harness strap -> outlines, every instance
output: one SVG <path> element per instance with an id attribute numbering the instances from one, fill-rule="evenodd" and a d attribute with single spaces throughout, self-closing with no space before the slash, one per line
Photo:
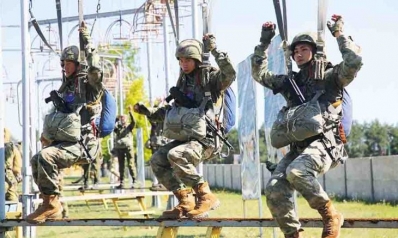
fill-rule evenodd
<path id="1" fill-rule="evenodd" d="M 29 11 L 29 12 L 31 16 L 31 22 L 36 31 L 38 35 L 46 46 L 54 53 L 58 55 L 59 55 L 51 46 L 46 39 L 37 22 L 37 21 L 32 12 L 30 8 Z"/>

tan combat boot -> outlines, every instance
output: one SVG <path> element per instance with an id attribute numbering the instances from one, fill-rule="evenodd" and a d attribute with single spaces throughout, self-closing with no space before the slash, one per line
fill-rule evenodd
<path id="1" fill-rule="evenodd" d="M 44 222 L 49 219 L 57 219 L 62 217 L 62 210 L 63 210 L 60 202 L 58 199 L 58 195 L 42 195 L 43 201 L 42 205 L 38 207 L 35 212 L 34 212 L 27 216 L 25 220 L 29 223 L 34 224 L 39 224 Z"/>
<path id="2" fill-rule="evenodd" d="M 181 189 L 176 191 L 175 190 L 174 194 L 178 200 L 179 204 L 171 210 L 164 211 L 160 218 L 165 219 L 180 219 L 187 216 L 187 213 L 195 208 L 195 200 L 191 189 Z"/>
<path id="3" fill-rule="evenodd" d="M 344 222 L 344 220 L 343 215 L 336 210 L 331 201 L 328 201 L 324 206 L 318 209 L 318 211 L 322 217 L 324 225 L 323 231 L 322 234 L 322 238 L 338 238 L 340 235 L 340 229 Z"/>
<path id="4" fill-rule="evenodd" d="M 210 188 L 207 182 L 204 182 L 206 183 L 196 185 L 194 188 L 197 198 L 197 203 L 194 210 L 188 212 L 188 218 L 202 218 L 207 217 L 210 210 L 214 210 L 220 206 L 220 202 L 217 198 L 210 190 Z"/>

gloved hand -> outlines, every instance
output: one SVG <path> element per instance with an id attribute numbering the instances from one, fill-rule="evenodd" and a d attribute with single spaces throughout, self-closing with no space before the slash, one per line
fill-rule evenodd
<path id="1" fill-rule="evenodd" d="M 89 44 L 90 42 L 91 44 L 91 39 L 90 32 L 85 24 L 84 20 L 79 28 L 79 32 L 81 32 L 83 37 L 83 42 L 85 46 Z"/>
<path id="2" fill-rule="evenodd" d="M 334 14 L 333 16 L 332 14 L 331 20 L 335 23 L 333 23 L 329 21 L 327 22 L 327 26 L 331 32 L 334 37 L 336 37 L 336 32 L 338 32 L 342 33 L 343 31 L 344 23 L 343 19 L 341 15 L 338 15 Z"/>
<path id="3" fill-rule="evenodd" d="M 273 22 L 269 21 L 267 22 L 265 22 L 262 26 L 262 28 L 260 42 L 264 44 L 270 44 L 270 43 L 272 39 L 275 35 L 275 32 L 276 26 Z"/>
<path id="4" fill-rule="evenodd" d="M 216 39 L 214 35 L 210 33 L 209 34 L 205 34 L 203 37 L 204 51 L 206 52 L 210 52 L 217 48 L 216 43 Z"/>
<path id="5" fill-rule="evenodd" d="M 266 168 L 272 173 L 274 172 L 277 166 L 277 164 L 275 163 L 273 163 L 267 160 L 265 163 L 266 163 Z"/>
<path id="6" fill-rule="evenodd" d="M 134 108 L 134 112 L 144 115 L 149 116 L 150 114 L 150 112 L 148 108 L 141 102 L 135 104 L 133 110 Z"/>

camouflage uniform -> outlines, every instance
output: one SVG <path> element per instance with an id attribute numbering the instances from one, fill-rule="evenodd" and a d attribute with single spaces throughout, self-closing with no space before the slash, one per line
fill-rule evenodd
<path id="1" fill-rule="evenodd" d="M 126 125 L 121 123 L 120 118 L 114 130 L 115 134 L 114 145 L 114 152 L 118 158 L 119 168 L 120 184 L 118 188 L 122 188 L 124 183 L 125 169 L 125 163 L 127 159 L 128 169 L 133 181 L 133 188 L 134 188 L 136 180 L 137 173 L 133 143 L 133 136 L 132 132 L 136 124 L 133 114 L 129 111 L 130 119 L 130 124 Z"/>
<path id="2" fill-rule="evenodd" d="M 338 155 L 338 153 L 329 153 L 319 139 L 310 138 L 305 141 L 291 144 L 289 153 L 279 162 L 266 187 L 267 204 L 272 214 L 286 237 L 296 237 L 301 226 L 293 205 L 292 198 L 294 189 L 300 192 L 308 202 L 311 208 L 318 210 L 324 219 L 325 225 L 325 210 L 336 214 L 328 196 L 316 178 L 338 164 L 339 156 L 331 157 L 331 155 Z M 324 80 L 315 81 L 311 78 L 312 60 L 301 67 L 299 72 L 295 75 L 294 79 L 306 99 L 312 99 L 320 87 L 326 92 L 318 99 L 322 112 L 328 112 L 328 108 L 337 101 L 342 101 L 343 88 L 352 82 L 362 65 L 362 59 L 359 55 L 360 49 L 350 38 L 345 35 L 341 35 L 336 39 L 344 61 L 333 67 L 327 67 Z M 297 105 L 288 91 L 283 90 L 283 83 L 287 75 L 275 75 L 268 70 L 267 51 L 268 44 L 262 43 L 255 48 L 252 58 L 252 76 L 260 84 L 272 90 L 280 91 L 285 98 L 289 107 Z M 292 53 L 297 43 L 307 43 L 315 47 L 315 39 L 309 34 L 305 33 L 297 36 L 293 39 L 291 47 Z M 336 149 L 341 149 L 343 144 L 338 133 L 338 129 L 334 128 L 324 133 L 328 139 L 335 140 Z M 324 229 L 323 237 L 337 237 L 334 235 L 327 236 Z"/>
<path id="3" fill-rule="evenodd" d="M 66 61 L 74 62 L 77 67 L 75 72 L 71 76 L 66 78 L 58 91 L 74 110 L 86 104 L 80 111 L 81 125 L 81 131 L 84 143 L 93 159 L 99 155 L 100 147 L 99 140 L 95 134 L 94 121 L 100 114 L 101 104 L 100 100 L 103 92 L 102 77 L 100 73 L 99 58 L 91 42 L 88 28 L 83 28 L 82 32 L 84 42 L 86 46 L 85 51 L 87 58 L 88 68 L 87 75 L 78 76 L 79 67 L 84 67 L 79 60 L 79 50 L 77 46 L 70 46 L 65 48 L 61 55 L 61 65 Z M 43 135 L 46 140 L 51 141 L 51 145 L 45 148 L 32 157 L 31 162 L 33 178 L 43 196 L 43 205 L 33 213 L 28 216 L 26 220 L 31 223 L 41 223 L 48 219 L 58 218 L 61 215 L 62 209 L 58 199 L 60 192 L 60 170 L 67 168 L 77 163 L 88 163 L 87 157 L 81 145 L 77 142 L 54 141 L 44 125 Z"/>
<path id="4" fill-rule="evenodd" d="M 10 141 L 10 133 L 8 129 L 4 129 L 5 159 L 5 201 L 19 201 L 17 190 L 18 183 L 22 181 L 22 176 L 21 172 L 22 166 L 22 158 L 20 153 L 18 149 L 14 144 L 14 143 Z"/>
<path id="5" fill-rule="evenodd" d="M 212 148 L 214 144 L 213 136 L 210 134 L 202 141 L 193 140 L 185 142 L 175 140 L 159 148 L 151 157 L 150 164 L 155 175 L 158 179 L 168 190 L 173 191 L 180 203 L 173 210 L 164 212 L 162 217 L 167 218 L 180 218 L 187 215 L 189 218 L 205 216 L 210 209 L 213 209 L 219 205 L 218 199 L 211 193 L 207 182 L 204 181 L 203 176 L 198 174 L 195 167 L 201 162 L 205 160 L 209 157 L 207 150 Z M 202 71 L 197 67 L 201 64 L 202 44 L 195 40 L 186 40 L 181 42 L 176 51 L 176 58 L 181 57 L 195 59 L 197 64 L 196 69 L 189 74 L 184 74 L 182 70 L 177 85 L 177 86 L 183 93 L 199 104 L 203 101 L 205 92 L 210 90 L 213 102 L 210 111 L 214 110 L 222 92 L 229 87 L 236 77 L 236 73 L 226 53 L 219 51 L 214 47 L 211 51 L 220 69 L 211 68 L 209 82 L 203 88 L 200 83 L 202 76 Z M 150 121 L 163 122 L 166 112 L 171 107 L 167 105 L 162 107 L 148 110 L 147 115 Z M 196 205 L 193 203 L 191 190 L 186 188 L 187 185 L 193 187 L 197 195 L 199 201 Z M 214 45 L 214 36 L 212 39 Z"/>
<path id="6" fill-rule="evenodd" d="M 145 143 L 146 148 L 151 149 L 153 155 L 159 148 L 167 143 L 167 138 L 163 137 L 162 134 L 162 124 L 157 122 L 152 122 L 151 120 L 151 126 L 150 137 L 146 143 L 146 145 Z"/>

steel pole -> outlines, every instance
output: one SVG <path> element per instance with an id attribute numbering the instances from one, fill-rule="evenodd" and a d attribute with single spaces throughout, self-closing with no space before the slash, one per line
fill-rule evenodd
<path id="1" fill-rule="evenodd" d="M 151 45 L 150 41 L 148 39 L 147 44 L 147 59 L 148 75 L 148 79 L 149 101 L 150 105 L 152 106 L 153 101 L 152 94 L 151 77 Z"/>
<path id="2" fill-rule="evenodd" d="M 29 151 L 30 139 L 29 131 L 30 123 L 30 85 L 29 79 L 30 73 L 29 69 L 30 45 L 28 25 L 29 19 L 29 14 L 28 10 L 29 2 L 28 0 L 20 0 L 21 8 L 21 40 L 22 74 L 22 108 L 23 106 L 22 114 L 23 136 L 22 134 L 23 158 L 23 175 L 22 196 L 24 205 L 23 208 L 23 217 L 25 217 L 31 213 L 31 199 L 29 195 L 31 186 L 30 181 L 30 176 L 31 174 L 29 161 L 30 149 Z M 30 227 L 24 227 L 24 237 L 31 237 L 31 231 Z"/>
<path id="3" fill-rule="evenodd" d="M 166 79 L 165 86 L 165 95 L 168 95 L 169 89 L 170 70 L 169 69 L 170 65 L 169 54 L 169 41 L 168 30 L 167 21 L 167 17 L 164 17 L 163 21 L 164 47 L 164 54 L 165 66 L 164 64 L 165 70 L 165 81 Z"/>
<path id="4" fill-rule="evenodd" d="M 5 103 L 3 83 L 3 76 L 2 57 L 2 28 L 0 27 L 0 181 L 0 191 L 2 195 L 1 197 L 0 195 L 0 220 L 4 220 L 5 218 L 5 195 L 4 197 L 5 191 L 5 153 L 4 148 L 5 150 L 4 143 L 4 115 Z M 0 232 L 0 237 L 4 237 L 5 236 L 5 232 Z M 2 9 L 2 0 L 0 0 L 0 9 Z M 0 25 L 1 27 L 1 13 L 0 15 Z"/>
<path id="5" fill-rule="evenodd" d="M 119 58 L 117 59 L 118 79 L 118 84 L 119 98 L 119 102 L 120 114 L 121 116 L 124 112 L 124 103 L 123 81 L 123 75 L 122 62 L 121 58 Z"/>
<path id="6" fill-rule="evenodd" d="M 198 20 L 198 0 L 191 0 L 192 20 L 192 37 L 196 39 L 199 39 L 199 35 L 198 26 L 199 25 Z"/>

